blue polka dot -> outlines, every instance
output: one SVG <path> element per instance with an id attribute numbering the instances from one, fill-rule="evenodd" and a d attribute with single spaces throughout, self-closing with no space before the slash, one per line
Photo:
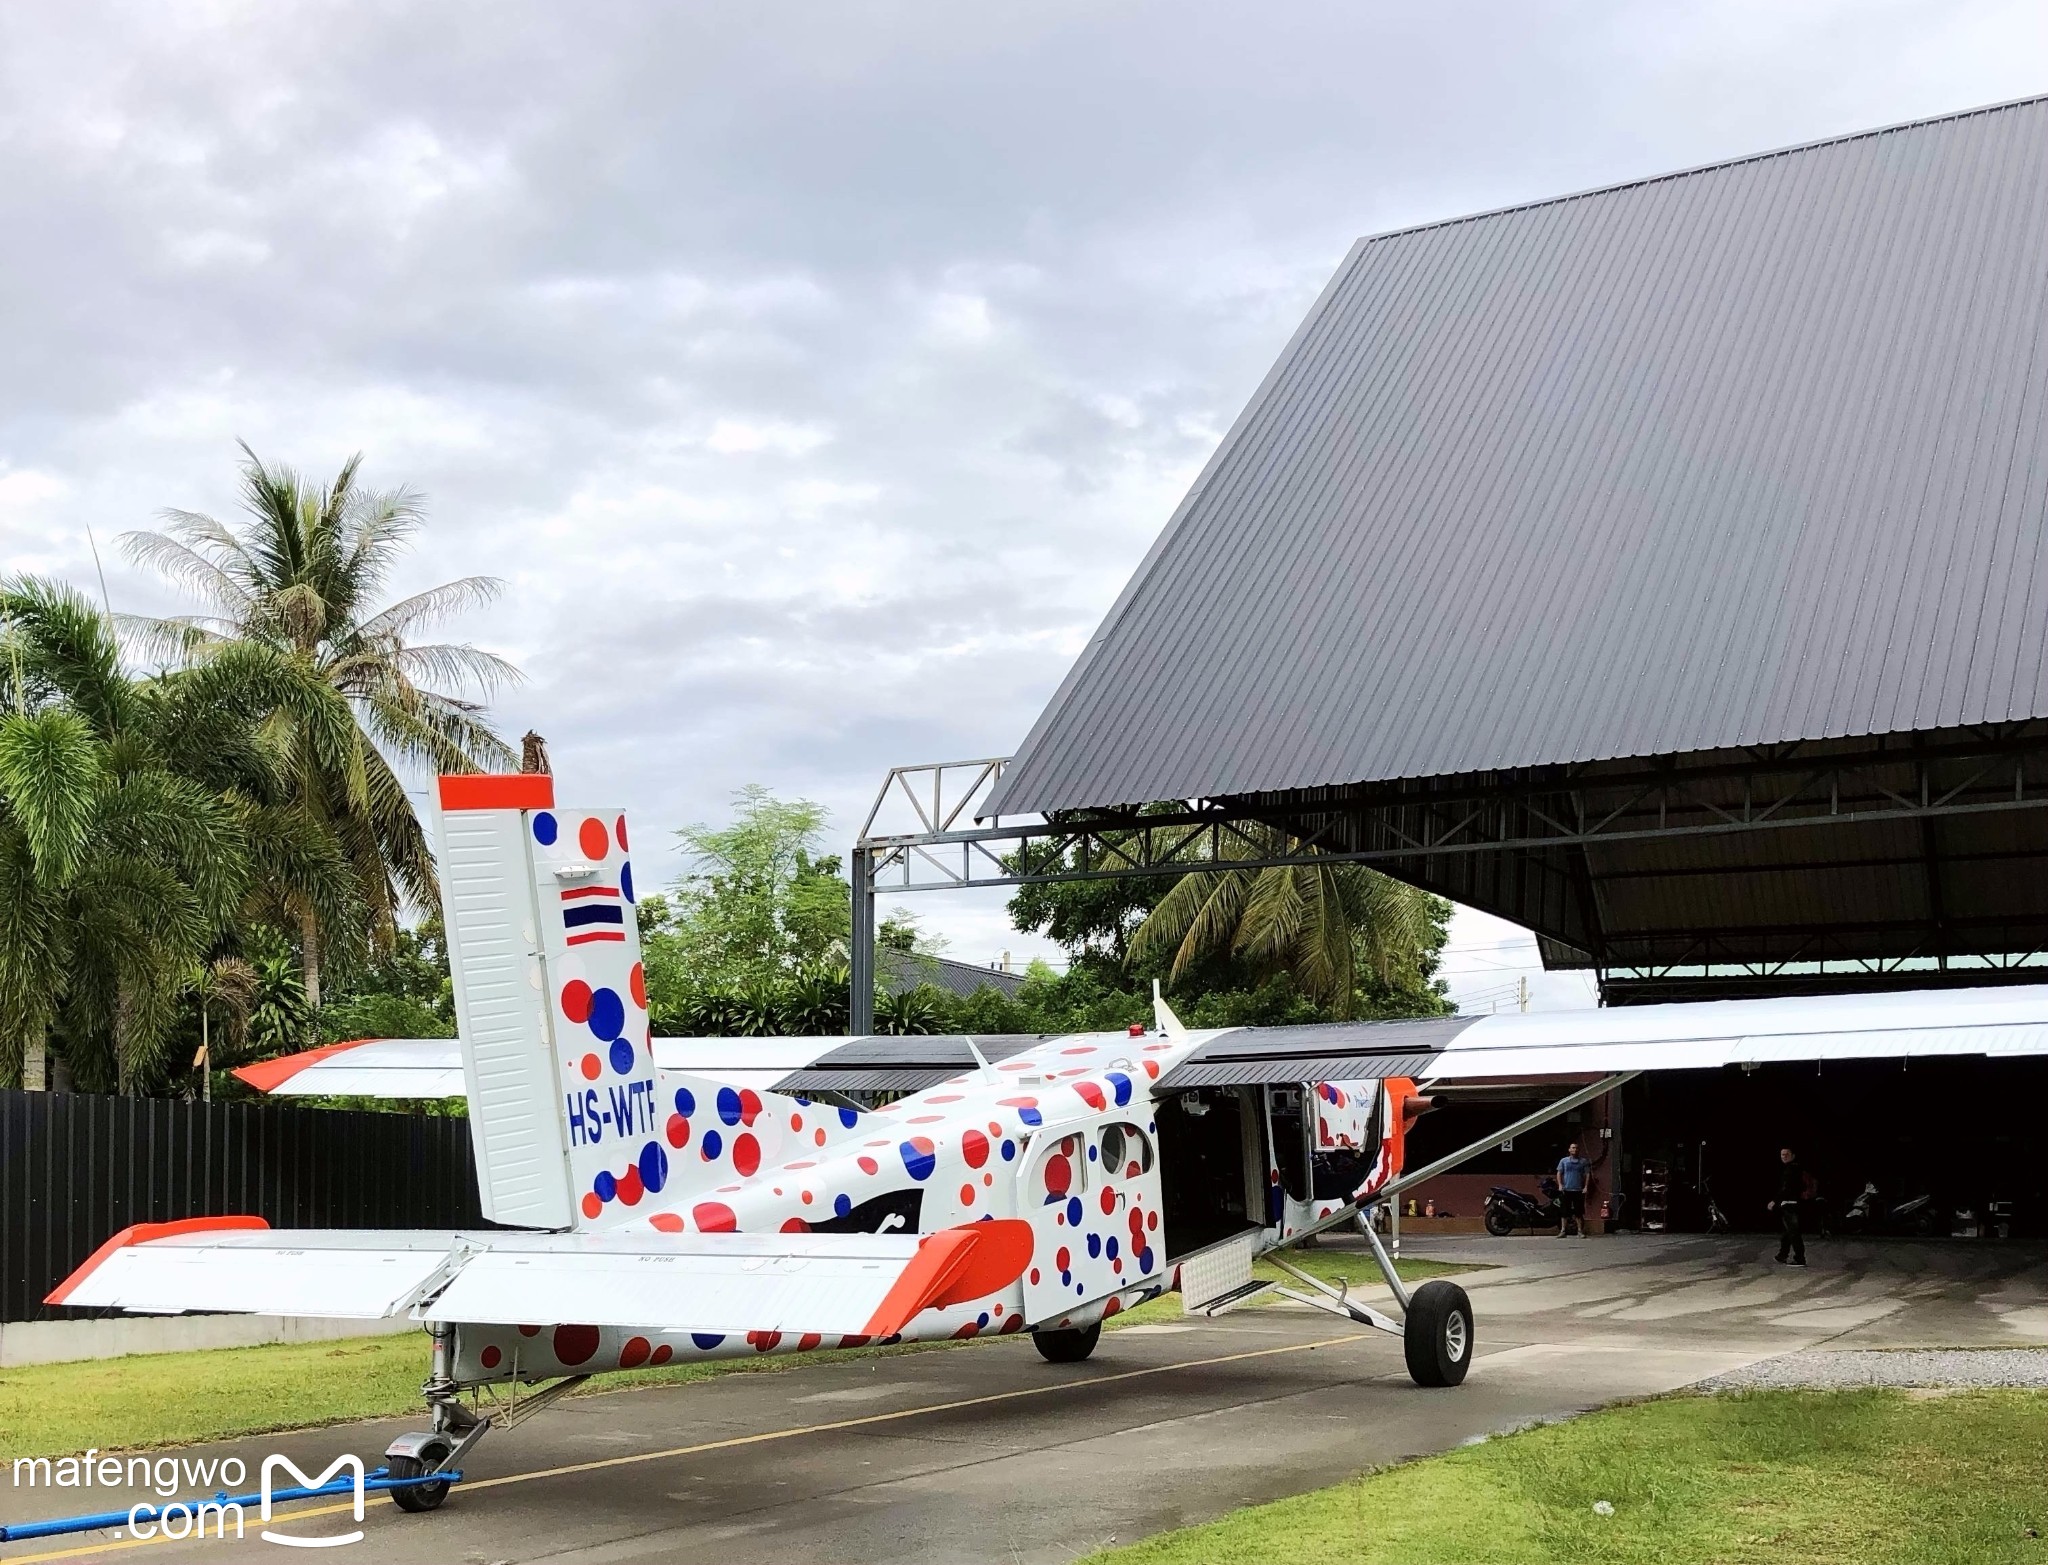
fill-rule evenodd
<path id="1" fill-rule="evenodd" d="M 930 1144 L 916 1141 L 905 1141 L 899 1145 L 899 1152 L 907 1173 L 915 1180 L 922 1181 L 929 1178 L 935 1169 L 936 1161 L 935 1151 Z"/>
<path id="2" fill-rule="evenodd" d="M 722 1139 L 716 1130 L 707 1130 L 701 1139 L 700 1145 L 701 1155 L 705 1161 L 715 1160 L 719 1155 L 722 1148 Z"/>
<path id="3" fill-rule="evenodd" d="M 853 1128 L 858 1122 L 860 1116 L 857 1110 L 846 1107 L 841 1107 L 838 1112 L 841 1123 L 844 1128 Z"/>
<path id="4" fill-rule="evenodd" d="M 554 815 L 546 811 L 542 811 L 535 814 L 532 820 L 532 830 L 537 841 L 545 846 L 554 844 L 558 836 L 558 823 Z"/>
<path id="5" fill-rule="evenodd" d="M 1090 1258 L 1099 1257 L 1102 1252 L 1102 1244 L 1100 1236 L 1091 1232 L 1087 1237 L 1087 1247 Z"/>
<path id="6" fill-rule="evenodd" d="M 593 993 L 587 1024 L 598 1039 L 608 1041 L 620 1037 L 623 1031 L 625 1016 L 625 1008 L 620 996 L 609 988 L 599 988 Z"/>
<path id="7" fill-rule="evenodd" d="M 629 861 L 621 864 L 620 879 L 620 889 L 625 901 L 630 904 L 635 902 L 632 873 Z"/>
<path id="8" fill-rule="evenodd" d="M 731 1087 L 721 1087 L 716 1098 L 717 1111 L 721 1120 L 728 1126 L 738 1125 L 742 1116 L 742 1106 L 739 1093 Z"/>
<path id="9" fill-rule="evenodd" d="M 1112 1236 L 1107 1242 L 1106 1248 L 1108 1257 L 1112 1260 L 1117 1259 L 1119 1252 L 1119 1241 Z"/>
<path id="10" fill-rule="evenodd" d="M 833 1204 L 836 1215 L 843 1218 L 849 1214 L 853 1205 L 851 1197 L 843 1192 L 835 1196 Z"/>
<path id="11" fill-rule="evenodd" d="M 1061 1271 L 1061 1281 L 1063 1286 L 1073 1286 L 1073 1281 L 1071 1271 Z"/>
<path id="12" fill-rule="evenodd" d="M 678 1088 L 674 1094 L 674 1110 L 686 1118 L 695 1113 L 696 1103 L 693 1093 L 688 1088 Z"/>
<path id="13" fill-rule="evenodd" d="M 798 1093 L 794 1100 L 799 1106 L 810 1107 L 812 1100 Z"/>
<path id="14" fill-rule="evenodd" d="M 978 1328 L 986 1328 L 990 1320 L 989 1313 L 983 1312 L 978 1314 L 976 1323 Z"/>
<path id="15" fill-rule="evenodd" d="M 1016 1147 L 1013 1141 L 1006 1139 L 1001 1144 L 1000 1153 L 1004 1161 L 1013 1161 L 1016 1155 Z"/>
<path id="16" fill-rule="evenodd" d="M 614 1040 L 609 1047 L 609 1058 L 612 1069 L 622 1075 L 630 1074 L 633 1068 L 635 1055 L 632 1045 L 622 1037 Z"/>
<path id="17" fill-rule="evenodd" d="M 1075 1291 L 1079 1294 L 1085 1296 L 1086 1290 L 1085 1284 L 1078 1283 L 1074 1285 Z"/>
<path id="18" fill-rule="evenodd" d="M 1139 1254 L 1139 1264 L 1142 1271 L 1148 1275 L 1154 1270 L 1154 1252 L 1148 1244 Z"/>
<path id="19" fill-rule="evenodd" d="M 1115 1103 L 1120 1106 L 1128 1104 L 1132 1094 L 1132 1079 L 1124 1073 L 1112 1071 L 1108 1073 L 1105 1079 L 1113 1086 Z"/>
<path id="20" fill-rule="evenodd" d="M 723 1334 L 698 1333 L 691 1333 L 691 1340 L 698 1349 L 708 1351 L 720 1345 L 724 1339 Z"/>
<path id="21" fill-rule="evenodd" d="M 1042 1124 L 1042 1113 L 1035 1107 L 1026 1106 L 1018 1109 L 1018 1117 L 1023 1124 L 1034 1127 Z"/>
<path id="22" fill-rule="evenodd" d="M 616 1180 L 608 1170 L 602 1170 L 595 1176 L 592 1189 L 602 1202 L 609 1202 L 616 1197 Z"/>
<path id="23" fill-rule="evenodd" d="M 644 1186 L 650 1193 L 658 1193 L 666 1182 L 669 1165 L 666 1151 L 658 1142 L 649 1141 L 642 1147 L 638 1160 L 638 1165 Z"/>
<path id="24" fill-rule="evenodd" d="M 1068 1224 L 1078 1228 L 1082 1221 L 1083 1209 L 1082 1203 L 1078 1197 L 1071 1197 L 1068 1202 L 1065 1214 Z"/>
<path id="25" fill-rule="evenodd" d="M 1091 1162 L 1098 1161 L 1098 1149 L 1094 1144 L 1090 1144 L 1088 1148 L 1088 1157 Z"/>

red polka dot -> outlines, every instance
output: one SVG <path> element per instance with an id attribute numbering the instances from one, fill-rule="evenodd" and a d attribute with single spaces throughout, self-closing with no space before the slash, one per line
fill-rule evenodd
<path id="1" fill-rule="evenodd" d="M 580 1025 L 587 1021 L 592 1007 L 593 992 L 589 984 L 579 979 L 565 985 L 560 996 L 560 1003 L 564 1014 L 570 1022 Z"/>
<path id="2" fill-rule="evenodd" d="M 752 1176 L 758 1169 L 760 1162 L 760 1147 L 756 1138 L 748 1134 L 743 1134 L 735 1138 L 733 1146 L 733 1161 L 736 1171 L 745 1176 Z"/>
<path id="3" fill-rule="evenodd" d="M 602 1212 L 603 1204 L 594 1192 L 587 1192 L 582 1196 L 581 1207 L 584 1215 L 588 1218 L 594 1219 L 600 1216 Z"/>
<path id="4" fill-rule="evenodd" d="M 856 1160 L 859 1168 L 868 1175 L 875 1175 L 878 1171 L 878 1164 L 874 1158 L 861 1154 Z"/>
<path id="5" fill-rule="evenodd" d="M 684 1223 L 680 1215 L 672 1212 L 654 1213 L 649 1219 L 650 1225 L 658 1231 L 671 1233 L 683 1231 Z"/>
<path id="6" fill-rule="evenodd" d="M 602 860 L 608 857 L 610 850 L 610 836 L 604 823 L 594 818 L 585 818 L 579 830 L 579 845 L 585 857 L 595 860 Z"/>
<path id="7" fill-rule="evenodd" d="M 728 1232 L 737 1232 L 735 1213 L 727 1205 L 715 1202 L 702 1202 L 693 1207 L 691 1217 L 698 1230 L 705 1233 Z"/>
<path id="8" fill-rule="evenodd" d="M 1148 1058 L 1140 1062 L 1143 1069 L 1149 1078 L 1156 1079 L 1160 1072 L 1160 1066 L 1157 1060 Z"/>
<path id="9" fill-rule="evenodd" d="M 1112 1269 L 1116 1274 L 1120 1275 L 1123 1269 L 1123 1262 L 1120 1256 L 1112 1260 Z"/>
<path id="10" fill-rule="evenodd" d="M 1159 1221 L 1157 1212 L 1147 1213 L 1147 1229 L 1156 1231 Z"/>
<path id="11" fill-rule="evenodd" d="M 960 1201 L 963 1206 L 972 1206 L 976 1198 L 976 1192 L 973 1184 L 964 1184 L 960 1189 Z"/>
<path id="12" fill-rule="evenodd" d="M 1112 1296 L 1105 1305 L 1103 1315 L 1106 1319 L 1120 1312 L 1122 1307 L 1120 1299 Z"/>
<path id="13" fill-rule="evenodd" d="M 742 1124 L 750 1128 L 762 1111 L 763 1105 L 758 1093 L 750 1088 L 741 1088 L 739 1095 Z"/>
<path id="14" fill-rule="evenodd" d="M 654 1347 L 649 1363 L 659 1365 L 667 1363 L 673 1357 L 673 1348 L 670 1344 L 664 1343 Z"/>
<path id="15" fill-rule="evenodd" d="M 1083 1081 L 1075 1084 L 1075 1091 L 1091 1108 L 1099 1111 L 1105 1108 L 1107 1100 L 1100 1085 L 1092 1081 Z"/>
<path id="16" fill-rule="evenodd" d="M 979 1330 L 978 1322 L 968 1320 L 951 1335 L 956 1339 L 970 1339 L 977 1335 Z"/>
<path id="17" fill-rule="evenodd" d="M 629 976 L 629 989 L 635 1004 L 644 1010 L 647 1005 L 644 965 L 636 961 L 631 970 Z"/>
<path id="18" fill-rule="evenodd" d="M 781 1331 L 750 1331 L 747 1335 L 747 1341 L 759 1352 L 767 1352 L 779 1344 L 782 1336 Z"/>
<path id="19" fill-rule="evenodd" d="M 562 1325 L 555 1328 L 552 1341 L 555 1357 L 565 1365 L 580 1365 L 592 1357 L 600 1345 L 600 1333 L 597 1327 L 586 1325 Z"/>
<path id="20" fill-rule="evenodd" d="M 985 1186 L 992 1187 L 994 1174 L 985 1172 L 982 1177 L 982 1182 Z"/>
<path id="21" fill-rule="evenodd" d="M 619 847 L 623 851 L 628 848 L 628 840 L 626 818 L 622 815 L 615 820 L 614 829 Z"/>
<path id="22" fill-rule="evenodd" d="M 646 1338 L 639 1336 L 633 1336 L 621 1348 L 618 1365 L 623 1369 L 635 1368 L 647 1361 L 651 1357 L 652 1346 Z"/>
<path id="23" fill-rule="evenodd" d="M 813 1139 L 815 1144 L 821 1147 L 827 1142 L 827 1133 L 823 1128 L 819 1128 L 814 1131 Z"/>
<path id="24" fill-rule="evenodd" d="M 1105 1187 L 1100 1195 L 1100 1208 L 1105 1215 L 1113 1214 L 1116 1204 L 1116 1194 L 1112 1189 Z"/>
<path id="25" fill-rule="evenodd" d="M 595 1053 L 588 1053 L 581 1058 L 580 1065 L 581 1072 L 586 1079 L 596 1081 L 602 1072 L 602 1063 Z"/>
<path id="26" fill-rule="evenodd" d="M 810 1224 L 800 1217 L 793 1216 L 784 1220 L 780 1227 L 780 1231 L 786 1233 L 793 1233 L 806 1232 L 810 1230 Z"/>
<path id="27" fill-rule="evenodd" d="M 494 1344 L 485 1346 L 480 1356 L 480 1360 L 484 1368 L 495 1370 L 502 1361 L 502 1351 Z"/>
<path id="28" fill-rule="evenodd" d="M 618 1198 L 627 1206 L 635 1206 L 646 1192 L 636 1165 L 631 1165 L 617 1181 Z"/>
<path id="29" fill-rule="evenodd" d="M 793 1113 L 790 1117 L 790 1127 L 792 1131 L 800 1131 L 803 1127 L 803 1123 L 801 1114 Z"/>
<path id="30" fill-rule="evenodd" d="M 1030 1269 L 1029 1278 L 1030 1282 L 1034 1285 L 1040 1284 L 1041 1276 L 1039 1269 L 1035 1268 Z"/>
<path id="31" fill-rule="evenodd" d="M 810 1351 L 818 1347 L 822 1341 L 822 1335 L 817 1333 L 805 1333 L 800 1336 L 797 1346 L 799 1351 Z"/>
<path id="32" fill-rule="evenodd" d="M 690 1122 L 680 1114 L 669 1116 L 666 1127 L 666 1137 L 671 1146 L 678 1148 L 686 1146 L 690 1136 Z"/>
<path id="33" fill-rule="evenodd" d="M 813 1193 L 807 1189 L 800 1192 L 800 1199 L 803 1204 L 812 1204 L 814 1200 Z"/>
<path id="34" fill-rule="evenodd" d="M 1067 1247 L 1063 1246 L 1057 1250 L 1055 1257 L 1055 1269 L 1061 1271 L 1067 1271 L 1071 1269 L 1071 1253 Z"/>
<path id="35" fill-rule="evenodd" d="M 962 1135 L 962 1154 L 969 1167 L 979 1169 L 987 1160 L 990 1149 L 988 1138 L 977 1129 L 968 1129 Z"/>
<path id="36" fill-rule="evenodd" d="M 1001 1329 L 1003 1334 L 1008 1334 L 1022 1329 L 1024 1325 L 1024 1317 L 1020 1314 L 1008 1316 Z"/>

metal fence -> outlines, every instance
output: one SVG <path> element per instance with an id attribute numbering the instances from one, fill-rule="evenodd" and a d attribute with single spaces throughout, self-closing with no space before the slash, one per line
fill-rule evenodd
<path id="1" fill-rule="evenodd" d="M 0 1090 L 0 1321 L 74 1318 L 95 1312 L 45 1308 L 42 1298 L 110 1236 L 128 1224 L 198 1216 L 255 1214 L 277 1227 L 482 1227 L 467 1119 L 392 1113 L 338 1111 Z"/>

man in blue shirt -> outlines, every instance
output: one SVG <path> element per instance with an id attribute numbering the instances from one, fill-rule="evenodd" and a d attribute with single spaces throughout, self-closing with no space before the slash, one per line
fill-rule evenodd
<path id="1" fill-rule="evenodd" d="M 1584 1237 L 1585 1204 L 1590 1164 L 1581 1154 L 1580 1145 L 1575 1141 L 1569 1144 L 1566 1153 L 1557 1166 L 1562 1214 L 1558 1235 L 1560 1239 L 1575 1229 L 1579 1237 Z"/>

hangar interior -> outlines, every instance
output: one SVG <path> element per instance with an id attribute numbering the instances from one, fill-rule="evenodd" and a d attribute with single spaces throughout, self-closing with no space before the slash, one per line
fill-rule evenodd
<path id="1" fill-rule="evenodd" d="M 855 850 L 855 1031 L 869 1013 L 874 893 L 1313 859 L 1358 861 L 1533 930 L 1547 968 L 1591 970 L 1605 1004 L 2043 980 L 2048 957 L 2048 271 L 2048 98 L 2032 98 L 1370 237 L 1355 244 L 1013 756 L 893 772 Z M 1498 1158 L 1529 1177 L 1573 1130 L 1604 1133 L 1612 1189 L 1639 1193 L 1646 1161 L 1674 1169 L 1673 1227 L 1698 1220 L 1701 1143 L 1715 1195 L 1735 1226 L 1764 1226 L 1759 1190 L 1783 1141 L 1802 1147 L 1838 1201 L 1871 1180 L 1892 1200 L 1939 1188 L 1954 1204 L 2011 1201 L 2023 1230 L 2048 1228 L 2036 1115 L 2045 1083 L 2037 1065 L 1980 1060 L 1935 1068 L 1781 1067 L 1644 1081 Z M 1511 1085 L 1489 1102 L 1467 1098 L 1418 1127 L 1427 1147 L 1462 1144 L 1522 1112 Z M 910 800 L 908 826 L 884 830 L 883 803 Z"/>

